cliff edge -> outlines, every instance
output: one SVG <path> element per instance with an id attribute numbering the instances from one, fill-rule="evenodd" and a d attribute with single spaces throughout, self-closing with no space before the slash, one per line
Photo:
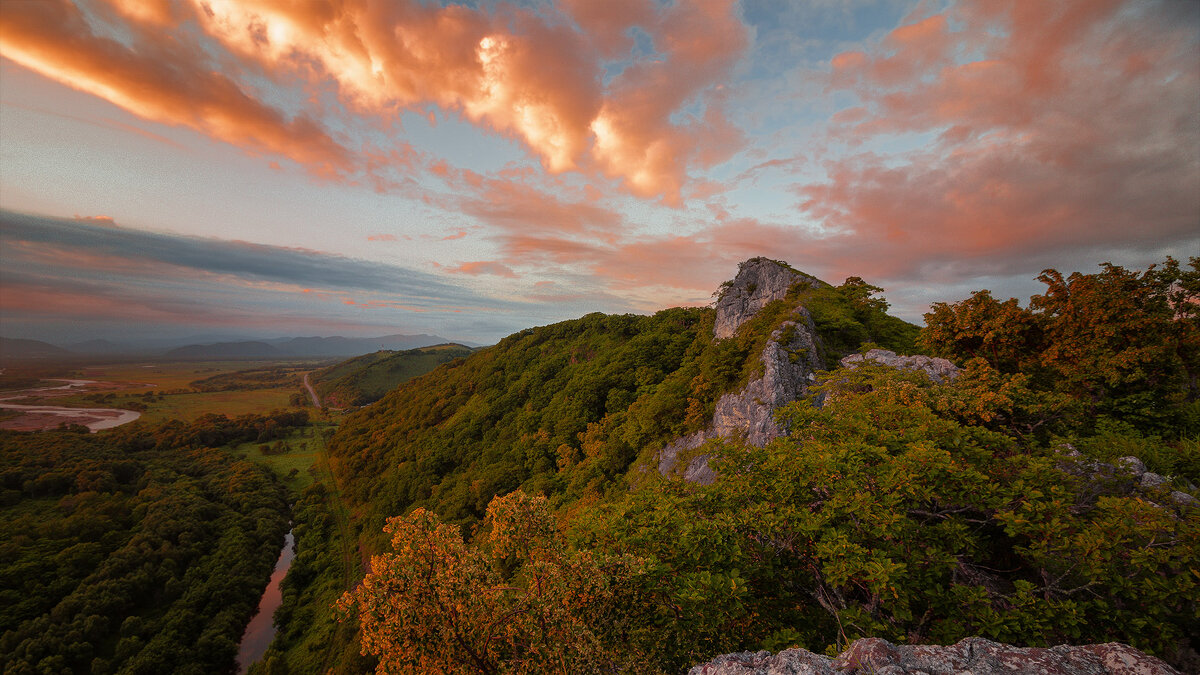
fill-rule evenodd
<path id="1" fill-rule="evenodd" d="M 796 647 L 773 655 L 768 652 L 744 652 L 719 656 L 709 662 L 692 667 L 687 675 L 853 675 L 857 674 L 922 675 L 1010 675 L 1014 673 L 1036 673 L 1042 675 L 1179 675 L 1177 671 L 1163 661 L 1120 643 L 1042 648 L 1019 648 L 976 637 L 947 646 L 927 645 L 896 645 L 879 638 L 865 638 L 856 641 L 834 660 Z"/>

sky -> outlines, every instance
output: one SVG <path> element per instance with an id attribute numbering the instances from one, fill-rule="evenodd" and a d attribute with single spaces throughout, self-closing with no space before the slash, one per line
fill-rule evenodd
<path id="1" fill-rule="evenodd" d="M 851 275 L 883 288 L 894 313 L 918 324 L 932 302 L 961 300 L 977 289 L 1027 300 L 1042 269 L 1094 272 L 1103 261 L 1134 268 L 1200 254 L 1200 3 L 1181 0 L 740 0 L 602 0 L 436 2 L 428 0 L 5 0 L 0 3 L 0 335 L 58 342 L 212 334 L 258 336 L 422 333 L 489 344 L 514 331 L 596 312 L 623 313 L 711 303 L 713 291 L 751 256 L 776 258 L 837 285 Z"/>

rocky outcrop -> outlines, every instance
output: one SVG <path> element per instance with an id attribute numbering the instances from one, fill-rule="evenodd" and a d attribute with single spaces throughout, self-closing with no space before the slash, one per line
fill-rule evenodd
<path id="1" fill-rule="evenodd" d="M 1131 491 L 1135 490 L 1149 493 L 1158 492 L 1164 494 L 1178 507 L 1193 507 L 1200 506 L 1200 501 L 1190 494 L 1173 488 L 1174 478 L 1149 471 L 1145 465 L 1139 458 L 1132 456 L 1119 457 L 1111 464 L 1090 459 L 1068 444 L 1064 444 L 1057 449 L 1059 453 L 1069 459 L 1059 464 L 1061 469 L 1073 475 L 1092 480 L 1108 480 L 1119 478 L 1127 485 L 1126 489 Z M 1197 487 L 1189 482 L 1183 480 L 1185 489 L 1193 492 L 1197 491 Z"/>
<path id="2" fill-rule="evenodd" d="M 716 318 L 714 326 L 714 336 L 718 339 L 724 339 L 732 336 L 738 328 L 771 301 L 783 299 L 795 285 L 826 286 L 825 282 L 799 272 L 780 262 L 757 256 L 740 264 L 738 274 L 722 288 L 716 306 Z"/>
<path id="3" fill-rule="evenodd" d="M 1014 647 L 975 637 L 968 638 L 949 646 L 918 646 L 896 645 L 879 638 L 859 639 L 834 660 L 802 649 L 789 649 L 774 655 L 767 652 L 747 652 L 723 655 L 689 670 L 688 675 L 853 675 L 857 674 L 896 675 L 908 674 L 941 675 L 961 674 L 982 675 L 1011 675 L 1015 673 L 1028 673 L 1042 675 L 1179 675 L 1177 671 L 1164 662 L 1123 644 L 1113 643 L 1079 646 L 1059 646 L 1048 648 L 1026 648 Z"/>
<path id="4" fill-rule="evenodd" d="M 802 308 L 797 311 L 798 319 L 785 321 L 771 334 L 760 358 L 764 368 L 763 376 L 752 381 L 739 392 L 725 394 L 718 399 L 712 421 L 707 428 L 676 440 L 665 447 L 659 454 L 659 469 L 664 475 L 676 469 L 681 455 L 687 458 L 687 464 L 682 470 L 683 480 L 704 484 L 711 483 L 716 475 L 709 466 L 707 454 L 688 456 L 707 441 L 720 438 L 742 437 L 751 444 L 761 446 L 778 437 L 782 432 L 772 416 L 775 408 L 801 398 L 815 377 L 814 373 L 823 367 L 816 331 L 809 313 Z"/>
<path id="5" fill-rule="evenodd" d="M 925 372 L 933 382 L 938 383 L 950 381 L 957 377 L 961 369 L 946 359 L 919 355 L 915 356 L 899 356 L 891 351 L 880 349 L 872 349 L 863 354 L 853 354 L 843 358 L 840 362 L 844 368 L 854 368 L 865 361 L 873 361 L 885 366 L 900 369 Z"/>

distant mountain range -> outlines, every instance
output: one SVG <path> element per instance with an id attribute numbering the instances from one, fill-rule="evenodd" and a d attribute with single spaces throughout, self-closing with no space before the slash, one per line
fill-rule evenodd
<path id="1" fill-rule="evenodd" d="M 9 360 L 22 359 L 44 359 L 59 358 L 70 356 L 71 352 L 51 344 L 37 340 L 0 337 L 0 362 Z"/>
<path id="2" fill-rule="evenodd" d="M 451 340 L 437 335 L 419 334 L 415 335 L 394 334 L 369 338 L 331 337 L 283 337 L 257 340 L 227 336 L 200 336 L 170 340 L 156 340 L 117 342 L 105 339 L 96 339 L 59 346 L 38 340 L 5 338 L 0 337 L 0 360 L 9 361 L 32 359 L 58 359 L 76 356 L 159 356 L 175 359 L 225 359 L 319 357 L 352 357 L 384 350 L 400 351 L 453 342 L 475 346 L 481 345 Z"/>

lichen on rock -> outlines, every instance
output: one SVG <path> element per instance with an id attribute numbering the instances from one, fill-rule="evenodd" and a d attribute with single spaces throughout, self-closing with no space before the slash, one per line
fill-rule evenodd
<path id="1" fill-rule="evenodd" d="M 825 287 L 829 284 L 795 270 L 785 263 L 757 256 L 741 263 L 736 277 L 722 286 L 716 306 L 716 319 L 714 325 L 714 335 L 716 339 L 725 339 L 733 336 L 737 329 L 771 301 L 785 298 L 791 289 L 799 284 L 814 287 Z"/>
<path id="2" fill-rule="evenodd" d="M 709 662 L 692 667 L 687 675 L 857 675 L 870 673 L 880 675 L 945 675 L 969 673 L 973 675 L 1010 675 L 1014 673 L 1037 673 L 1041 675 L 1178 675 L 1178 671 L 1162 661 L 1121 643 L 1041 648 L 1020 648 L 973 636 L 949 646 L 925 645 L 896 645 L 879 638 L 866 638 L 855 641 L 834 660 L 796 647 L 773 655 L 767 652 L 745 652 L 718 656 Z"/>
<path id="3" fill-rule="evenodd" d="M 840 364 L 846 368 L 854 368 L 867 361 L 872 361 L 888 367 L 905 370 L 925 372 L 934 383 L 941 383 L 951 381 L 958 376 L 960 369 L 947 359 L 920 355 L 910 356 L 899 356 L 894 352 L 882 349 L 872 349 L 862 354 L 852 354 L 841 359 Z"/>

